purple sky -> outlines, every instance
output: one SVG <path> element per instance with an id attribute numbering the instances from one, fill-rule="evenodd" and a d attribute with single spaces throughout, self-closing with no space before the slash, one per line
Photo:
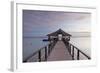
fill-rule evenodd
<path id="1" fill-rule="evenodd" d="M 23 10 L 23 36 L 43 36 L 47 35 L 47 34 L 55 31 L 59 29 L 60 28 L 67 32 L 90 32 L 91 19 L 89 18 L 91 18 L 91 14 L 89 13 L 83 13 L 67 12 L 63 12 L 49 11 L 45 11 L 29 10 Z"/>

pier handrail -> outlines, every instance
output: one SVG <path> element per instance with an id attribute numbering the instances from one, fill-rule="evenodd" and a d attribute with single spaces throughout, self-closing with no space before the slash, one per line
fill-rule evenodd
<path id="1" fill-rule="evenodd" d="M 44 62 L 45 61 L 47 60 L 47 58 L 52 50 L 52 49 L 56 43 L 58 41 L 54 41 L 50 43 L 41 48 L 29 56 L 24 60 L 22 61 L 25 62 L 26 62 L 30 59 L 37 54 L 38 54 L 38 61 L 41 62 L 42 61 L 41 59 L 42 53 L 41 52 L 44 48 L 45 52 L 45 56 L 44 54 L 45 58 Z"/>
<path id="2" fill-rule="evenodd" d="M 74 52 L 74 48 L 77 50 L 77 60 L 81 59 L 79 58 L 80 54 L 79 56 L 80 53 L 84 55 L 87 59 L 92 59 L 82 51 L 75 46 L 70 43 L 69 42 L 70 47 L 72 46 L 73 48 L 72 48 L 72 52 Z M 72 54 L 73 60 L 74 58 L 74 54 Z M 70 48 L 70 49 L 71 49 L 71 48 Z"/>
<path id="3" fill-rule="evenodd" d="M 80 53 L 84 55 L 87 59 L 92 59 L 82 51 L 72 44 L 64 40 L 63 40 L 65 44 L 68 49 L 68 50 L 71 55 L 73 60 L 75 59 L 74 57 L 74 53 L 75 53 L 74 51 L 76 48 L 77 52 L 77 60 L 80 60 Z M 66 45 L 66 43 L 67 43 L 67 44 Z"/>

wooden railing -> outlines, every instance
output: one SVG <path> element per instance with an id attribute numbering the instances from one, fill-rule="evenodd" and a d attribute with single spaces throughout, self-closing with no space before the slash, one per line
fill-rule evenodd
<path id="1" fill-rule="evenodd" d="M 79 49 L 78 48 L 67 41 L 65 40 L 63 40 L 66 46 L 66 47 L 71 55 L 73 60 L 75 59 L 75 52 L 77 56 L 76 57 L 77 60 L 80 60 L 80 54 L 84 55 L 87 59 L 91 59 L 91 58 Z M 76 48 L 77 54 L 75 51 Z"/>
<path id="2" fill-rule="evenodd" d="M 46 61 L 47 59 L 47 58 L 55 45 L 57 41 L 52 41 L 54 42 L 50 43 L 43 47 L 38 50 L 28 57 L 22 62 L 27 62 L 33 57 L 36 55 L 37 55 L 36 58 L 37 56 L 36 61 L 41 62 L 42 61 Z M 42 54 L 43 49 L 44 51 Z M 33 60 L 35 59 L 34 57 Z"/>

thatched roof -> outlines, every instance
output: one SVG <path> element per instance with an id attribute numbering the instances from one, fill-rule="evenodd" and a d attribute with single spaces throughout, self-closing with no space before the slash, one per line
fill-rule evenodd
<path id="1" fill-rule="evenodd" d="M 61 29 L 60 29 L 56 31 L 47 35 L 48 36 L 58 36 L 58 34 L 62 34 L 64 36 L 72 36 Z"/>

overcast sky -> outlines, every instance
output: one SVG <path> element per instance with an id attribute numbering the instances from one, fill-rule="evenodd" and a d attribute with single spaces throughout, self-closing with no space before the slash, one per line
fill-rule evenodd
<path id="1" fill-rule="evenodd" d="M 60 28 L 66 32 L 90 32 L 91 28 L 90 30 L 91 22 L 91 14 L 89 13 L 85 13 L 81 12 L 83 13 L 69 12 L 61 12 L 49 11 L 45 11 L 29 10 L 23 10 L 23 36 L 43 36 L 47 35 L 47 34 L 55 31 L 59 29 Z"/>

